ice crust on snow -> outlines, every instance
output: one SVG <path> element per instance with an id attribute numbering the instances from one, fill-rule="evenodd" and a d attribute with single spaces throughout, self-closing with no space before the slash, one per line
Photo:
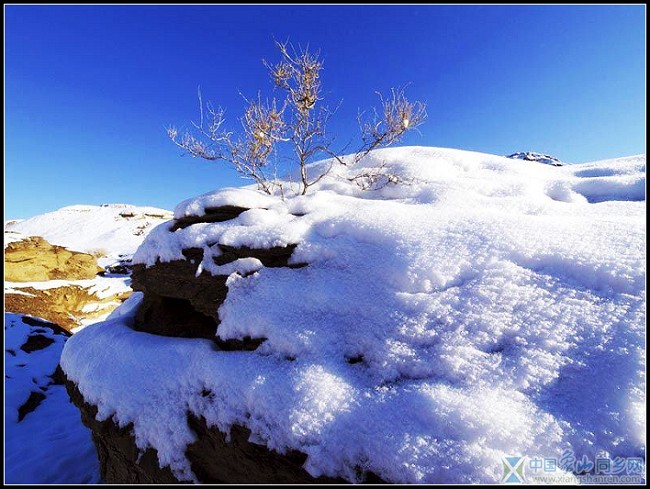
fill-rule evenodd
<path id="1" fill-rule="evenodd" d="M 129 327 L 141 296 L 135 294 L 105 322 L 82 330 L 67 342 L 62 358 L 63 368 L 89 402 L 98 406 L 100 420 L 113 416 L 121 426 L 132 422 L 138 447 L 153 446 L 180 479 L 194 479 L 183 452 L 194 437 L 185 420 L 188 409 L 226 432 L 234 422 L 252 429 L 251 440 L 281 452 L 294 448 L 309 455 L 304 467 L 313 475 L 341 476 L 355 482 L 366 469 L 393 483 L 492 483 L 500 479 L 502 455 L 558 456 L 569 447 L 578 455 L 645 456 L 645 156 L 558 167 L 532 164 L 480 153 L 438 148 L 411 147 L 376 151 L 353 168 L 338 167 L 309 194 L 284 200 L 245 189 L 226 189 L 185 201 L 176 208 L 175 216 L 202 215 L 209 206 L 234 205 L 253 208 L 228 222 L 197 224 L 170 233 L 171 222 L 157 226 L 134 255 L 134 262 L 148 265 L 183 258 L 183 248 L 203 247 L 205 257 L 196 273 L 229 274 L 227 299 L 219 309 L 219 336 L 225 339 L 248 336 L 268 338 L 255 352 L 215 352 L 210 341 L 159 337 L 135 331 Z M 266 268 L 248 259 L 218 268 L 211 259 L 221 253 L 215 243 L 260 248 L 298 244 L 291 261 L 309 263 L 304 269 Z M 380 163 L 407 183 L 364 192 L 345 178 Z"/>

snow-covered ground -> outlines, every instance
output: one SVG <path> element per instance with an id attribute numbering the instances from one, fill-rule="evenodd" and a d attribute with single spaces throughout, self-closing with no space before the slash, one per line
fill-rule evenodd
<path id="1" fill-rule="evenodd" d="M 172 218 L 172 214 L 166 210 L 153 207 L 144 207 L 125 204 L 107 204 L 102 206 L 86 205 L 73 205 L 27 219 L 5 225 L 5 247 L 8 241 L 21 239 L 21 236 L 41 236 L 54 245 L 64 246 L 69 249 L 93 254 L 100 258 L 99 265 L 106 266 L 117 262 L 120 255 L 128 257 L 133 254 L 149 231 L 157 225 Z"/>
<path id="2" fill-rule="evenodd" d="M 29 236 L 41 236 L 54 245 L 63 246 L 71 250 L 94 254 L 97 258 L 99 266 L 104 268 L 130 261 L 133 254 L 149 232 L 157 225 L 172 218 L 173 214 L 169 211 L 153 207 L 144 207 L 125 204 L 107 204 L 102 206 L 84 205 L 72 205 L 24 220 L 5 222 L 4 242 L 6 247 L 9 243 L 22 240 Z M 88 290 L 89 294 L 95 294 L 99 299 L 131 291 L 129 276 L 108 273 L 103 277 L 99 276 L 91 280 L 52 280 L 44 282 L 5 282 L 5 293 L 21 293 L 21 289 L 35 288 L 40 290 L 66 286 L 78 286 Z M 110 313 L 109 309 L 105 315 L 81 321 L 82 325 L 104 319 Z"/>
<path id="3" fill-rule="evenodd" d="M 22 315 L 5 313 L 5 483 L 95 483 L 99 481 L 99 468 L 89 431 L 82 425 L 79 411 L 71 404 L 63 385 L 48 385 L 52 380 L 47 376 L 53 372 L 59 362 L 65 336 L 51 334 L 47 328 L 35 328 L 22 322 Z M 139 207 L 121 204 L 102 206 L 71 206 L 25 220 L 5 222 L 4 244 L 21 240 L 29 236 L 42 236 L 51 243 L 72 249 L 96 254 L 100 266 L 107 266 L 129 259 L 148 233 L 154 226 L 171 218 L 172 214 L 168 211 L 151 207 Z M 130 292 L 130 278 L 125 275 L 108 274 L 89 280 L 52 280 L 44 282 L 5 282 L 5 294 L 27 294 L 31 288 L 43 290 L 77 285 L 98 298 L 98 304 L 88 304 L 82 312 L 91 314 L 93 306 L 99 310 L 91 319 L 81 319 L 81 327 L 105 318 L 119 302 L 99 304 L 104 299 Z M 53 339 L 54 343 L 44 349 L 28 353 L 20 349 L 27 337 L 39 329 L 45 331 L 44 335 Z M 18 409 L 29 397 L 32 391 L 42 392 L 46 397 L 38 407 L 18 423 Z"/>
<path id="4" fill-rule="evenodd" d="M 79 411 L 71 402 L 63 385 L 54 384 L 49 376 L 55 372 L 66 337 L 60 334 L 54 334 L 50 328 L 24 324 L 22 315 L 5 313 L 5 332 L 4 336 L 5 364 L 4 396 L 5 400 L 4 436 L 5 460 L 4 482 L 10 484 L 78 484 L 99 482 L 99 464 L 90 431 L 82 425 Z M 42 393 L 45 397 L 34 411 L 28 413 L 19 422 L 19 408 L 29 399 L 32 392 Z M 29 336 L 34 334 L 51 339 L 52 343 L 44 348 L 29 352 L 20 348 L 26 344 Z"/>
<path id="5" fill-rule="evenodd" d="M 413 147 L 375 151 L 359 165 L 383 165 L 405 183 L 365 192 L 346 179 L 363 169 L 339 167 L 305 196 L 283 199 L 258 195 L 246 189 L 220 191 L 182 202 L 175 215 L 201 214 L 206 207 L 225 204 L 255 207 L 229 222 L 194 225 L 169 234 L 170 222 L 155 228 L 133 258 L 145 264 L 182 258 L 182 248 L 203 247 L 205 258 L 197 267 L 198 273 L 225 273 L 211 259 L 220 252 L 212 243 L 259 248 L 298 243 L 292 260 L 310 264 L 301 269 L 267 268 L 251 257 L 228 264 L 228 297 L 219 310 L 221 338 L 267 337 L 255 352 L 216 352 L 210 341 L 160 337 L 134 331 L 128 326 L 140 296 L 133 296 L 105 322 L 84 329 L 67 341 L 61 364 L 89 402 L 99 407 L 98 419 L 114 416 L 121 426 L 133 421 L 138 447 L 153 446 L 179 478 L 193 479 L 183 450 L 195 437 L 185 421 L 187 408 L 226 432 L 234 422 L 249 427 L 255 440 L 281 452 L 293 448 L 308 454 L 305 468 L 313 475 L 341 476 L 353 481 L 366 469 L 393 483 L 498 483 L 506 456 L 559 457 L 569 449 L 577 457 L 645 457 L 645 156 L 558 167 L 459 150 Z"/>

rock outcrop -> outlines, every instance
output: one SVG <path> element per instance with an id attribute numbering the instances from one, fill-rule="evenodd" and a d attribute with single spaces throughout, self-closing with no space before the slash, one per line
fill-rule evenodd
<path id="1" fill-rule="evenodd" d="M 207 272 L 197 275 L 197 266 L 203 259 L 203 250 L 199 248 L 190 248 L 182 251 L 186 259 L 162 263 L 158 262 L 149 268 L 141 264 L 133 265 L 132 282 L 132 290 L 144 292 L 144 302 L 140 308 L 136 319 L 135 328 L 142 331 L 169 336 L 205 338 L 214 340 L 224 349 L 233 349 L 237 347 L 232 343 L 222 342 L 215 336 L 219 321 L 218 309 L 225 299 L 227 292 L 226 282 L 228 275 L 213 275 Z M 263 249 L 257 249 L 246 247 L 239 248 L 218 244 L 221 254 L 214 259 L 215 265 L 224 265 L 242 258 L 257 258 L 265 267 L 281 267 L 300 268 L 307 264 L 288 264 L 296 245 Z M 244 342 L 240 349 L 251 349 L 251 345 L 259 344 L 261 339 Z M 208 215 L 209 222 L 214 222 L 214 215 Z M 171 229 L 180 229 L 175 222 Z M 202 222 L 195 219 L 194 223 Z M 232 214 L 224 213 L 227 217 Z"/>
<path id="2" fill-rule="evenodd" d="M 203 248 L 188 248 L 183 251 L 184 260 L 160 262 L 148 267 L 142 264 L 134 264 L 131 285 L 134 290 L 144 292 L 144 297 L 133 323 L 133 329 L 153 334 L 189 338 L 204 338 L 213 340 L 217 349 L 248 351 L 255 350 L 265 338 L 245 338 L 241 340 L 221 340 L 217 335 L 219 324 L 218 310 L 229 292 L 226 285 L 227 275 L 213 275 L 207 272 L 197 274 L 197 268 L 204 258 Z M 274 483 L 278 484 L 347 483 L 344 479 L 312 476 L 303 468 L 307 455 L 297 451 L 281 454 L 266 447 L 249 441 L 251 433 L 245 426 L 233 425 L 229 434 L 224 433 L 187 411 L 187 424 L 196 433 L 197 441 L 187 446 L 186 456 L 197 479 L 202 483 Z M 180 483 L 168 467 L 159 467 L 157 452 L 150 447 L 141 454 L 136 446 L 131 426 L 119 427 L 112 419 L 96 421 L 97 408 L 86 402 L 75 384 L 69 380 L 66 385 L 72 401 L 81 410 L 83 423 L 90 428 L 99 454 L 102 478 L 106 483 Z M 218 245 L 220 252 L 213 262 L 218 266 L 228 264 L 243 258 L 256 258 L 266 267 L 304 268 L 305 263 L 289 264 L 295 245 L 262 249 Z M 205 215 L 184 217 L 174 221 L 168 232 L 207 222 L 220 222 L 234 218 L 247 209 L 229 207 L 209 209 Z M 369 473 L 366 477 L 367 482 L 381 481 L 375 475 Z"/>
<path id="3" fill-rule="evenodd" d="M 70 250 L 60 246 L 52 245 L 41 237 L 36 236 L 9 243 L 5 248 L 5 280 L 13 282 L 38 282 L 50 280 L 76 280 L 91 279 L 104 270 L 98 266 L 96 258 L 89 254 Z"/>
<path id="4" fill-rule="evenodd" d="M 17 313 L 40 317 L 58 325 L 67 331 L 92 321 L 104 317 L 124 301 L 130 295 L 131 291 L 118 291 L 100 297 L 91 286 L 69 284 L 51 288 L 17 287 L 5 290 L 5 310 Z"/>
<path id="5" fill-rule="evenodd" d="M 187 248 L 182 252 L 185 259 L 168 262 L 157 261 L 155 265 L 148 267 L 142 264 L 132 265 L 132 289 L 144 293 L 144 299 L 136 317 L 134 328 L 141 331 L 168 336 L 211 339 L 223 350 L 253 350 L 265 339 L 261 338 L 246 338 L 242 341 L 222 341 L 215 335 L 219 322 L 218 309 L 225 299 L 227 292 L 226 282 L 228 275 L 214 275 L 207 272 L 197 273 L 198 265 L 204 260 L 204 252 L 202 248 Z M 213 243 L 212 246 L 217 246 L 221 254 L 212 260 L 216 266 L 229 264 L 243 258 L 256 258 L 265 267 L 281 267 L 300 268 L 307 264 L 288 264 L 296 245 L 281 246 L 264 249 L 256 249 L 248 247 L 236 247 Z M 170 229 L 170 233 L 198 224 L 224 222 L 235 218 L 248 209 L 237 206 L 208 207 L 202 216 L 189 215 L 174 219 Z"/>
<path id="6" fill-rule="evenodd" d="M 197 418 L 188 412 L 187 420 L 197 437 L 197 441 L 187 446 L 186 455 L 199 482 L 213 484 L 225 483 L 234 484 L 256 484 L 260 483 L 283 484 L 338 484 L 348 482 L 339 478 L 319 477 L 314 479 L 302 466 L 307 456 L 295 451 L 283 454 L 270 450 L 264 446 L 249 442 L 250 430 L 234 424 L 228 437 L 216 428 L 208 426 L 203 418 Z M 92 436 L 99 456 L 102 480 L 109 484 L 176 484 L 188 481 L 179 481 L 168 467 L 160 468 L 156 449 L 148 448 L 142 452 L 137 448 L 132 432 L 132 424 L 121 427 L 111 418 L 104 421 L 96 421 L 97 407 L 87 403 L 73 382 L 66 381 L 66 387 L 72 401 L 80 410 L 83 423 L 92 430 Z M 366 482 L 376 482 L 380 480 L 373 474 L 369 474 Z"/>
<path id="7" fill-rule="evenodd" d="M 554 166 L 563 166 L 564 164 L 557 158 L 553 156 L 545 154 L 534 152 L 518 152 L 507 156 L 508 158 L 525 160 L 526 161 L 532 161 Z"/>

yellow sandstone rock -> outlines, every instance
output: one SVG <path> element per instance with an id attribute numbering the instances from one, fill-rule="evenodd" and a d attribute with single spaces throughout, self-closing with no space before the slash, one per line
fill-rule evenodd
<path id="1" fill-rule="evenodd" d="M 90 254 L 69 250 L 63 247 L 51 244 L 41 237 L 30 237 L 23 240 L 10 243 L 5 247 L 5 281 L 16 282 L 38 282 L 50 280 L 81 280 L 94 278 L 101 269 L 97 264 L 96 258 Z"/>

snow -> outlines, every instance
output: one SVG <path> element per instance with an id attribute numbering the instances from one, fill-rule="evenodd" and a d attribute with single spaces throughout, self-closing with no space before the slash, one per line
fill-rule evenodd
<path id="1" fill-rule="evenodd" d="M 177 219 L 186 216 L 203 216 L 208 208 L 227 206 L 236 206 L 250 208 L 262 208 L 273 204 L 276 200 L 271 197 L 251 189 L 239 188 L 223 188 L 217 193 L 213 192 L 207 193 L 197 197 L 186 200 L 177 205 L 174 211 L 174 217 Z"/>
<path id="2" fill-rule="evenodd" d="M 102 255 L 121 254 L 132 254 L 141 243 L 151 227 L 172 218 L 171 212 L 153 207 L 140 207 L 124 204 L 108 204 L 103 206 L 75 205 L 62 208 L 56 211 L 40 215 L 18 222 L 5 225 L 5 246 L 7 242 L 7 231 L 21 233 L 25 236 L 42 236 L 51 244 L 63 246 L 72 250 Z"/>
<path id="3" fill-rule="evenodd" d="M 18 242 L 23 240 L 27 238 L 27 236 L 26 236 L 21 233 L 14 231 L 9 231 L 5 230 L 4 237 L 4 245 L 5 247 L 9 244 L 13 242 Z"/>
<path id="4" fill-rule="evenodd" d="M 218 309 L 220 338 L 266 337 L 266 341 L 254 352 L 219 352 L 210 341 L 155 336 L 130 329 L 141 295 L 131 297 L 103 323 L 86 328 L 67 341 L 61 365 L 89 402 L 98 406 L 98 419 L 114 417 L 121 427 L 132 422 L 138 448 L 153 447 L 181 480 L 194 478 L 183 451 L 195 436 L 185 422 L 188 409 L 226 432 L 235 422 L 251 429 L 251 440 L 282 452 L 294 448 L 309 455 L 304 467 L 313 475 L 339 476 L 357 482 L 360 468 L 396 483 L 495 483 L 501 475 L 501 456 L 559 456 L 568 448 L 594 458 L 598 450 L 612 456 L 645 456 L 645 155 L 559 168 L 474 152 L 437 148 L 412 147 L 376 151 L 352 168 L 337 167 L 308 194 L 285 199 L 258 194 L 249 189 L 217 191 L 181 203 L 175 216 L 202 215 L 206 208 L 224 204 L 254 208 L 227 222 L 196 224 L 170 233 L 171 222 L 156 226 L 132 258 L 136 264 L 183 259 L 183 248 L 202 247 L 205 256 L 196 273 L 229 274 L 227 301 Z M 217 267 L 212 260 L 221 253 L 215 243 L 256 248 L 298 244 L 291 263 L 306 262 L 304 269 L 266 268 L 252 258 Z M 364 192 L 346 178 L 381 164 L 406 183 Z"/>
<path id="5" fill-rule="evenodd" d="M 28 354 L 19 348 L 33 329 L 21 321 L 21 315 L 5 312 L 5 482 L 14 484 L 99 483 L 99 466 L 95 449 L 90 437 L 90 431 L 81 424 L 79 411 L 70 402 L 64 386 L 47 384 L 59 361 L 65 337 L 51 334 L 47 328 L 35 328 L 45 331 L 44 335 L 56 341 L 48 347 Z M 138 207 L 122 204 L 110 204 L 102 206 L 71 206 L 26 220 L 5 222 L 4 245 L 33 236 L 42 236 L 51 243 L 75 250 L 107 255 L 97 260 L 101 267 L 128 260 L 152 227 L 171 218 L 171 212 L 151 207 Z M 28 295 L 28 288 L 46 290 L 69 286 L 77 286 L 96 296 L 99 301 L 112 296 L 131 292 L 129 277 L 108 275 L 86 280 L 53 280 L 42 282 L 5 282 L 5 293 Z M 87 304 L 83 311 L 106 310 L 105 314 L 82 320 L 74 332 L 78 332 L 89 324 L 105 319 L 120 301 Z M 42 392 L 47 396 L 37 408 L 18 423 L 18 409 L 28 398 L 32 390 Z"/>
<path id="6" fill-rule="evenodd" d="M 98 276 L 92 279 L 76 280 L 53 280 L 38 282 L 15 282 L 5 281 L 6 292 L 8 288 L 13 293 L 20 293 L 20 288 L 31 288 L 39 290 L 46 290 L 66 286 L 78 286 L 87 289 L 88 292 L 95 295 L 100 299 L 106 298 L 112 295 L 119 294 L 131 291 L 130 286 L 130 277 L 106 277 Z"/>
<path id="7" fill-rule="evenodd" d="M 49 375 L 55 372 L 65 340 L 64 336 L 53 333 L 49 328 L 29 326 L 21 321 L 23 316 L 5 312 L 5 420 L 5 484 L 40 484 L 99 483 L 99 466 L 89 430 L 82 425 L 79 412 L 71 403 L 63 385 L 51 385 Z M 20 349 L 30 335 L 38 331 L 40 335 L 54 340 L 53 344 L 43 349 L 27 353 Z M 46 397 L 36 409 L 18 421 L 18 409 L 29 398 L 31 391 L 42 392 Z"/>

